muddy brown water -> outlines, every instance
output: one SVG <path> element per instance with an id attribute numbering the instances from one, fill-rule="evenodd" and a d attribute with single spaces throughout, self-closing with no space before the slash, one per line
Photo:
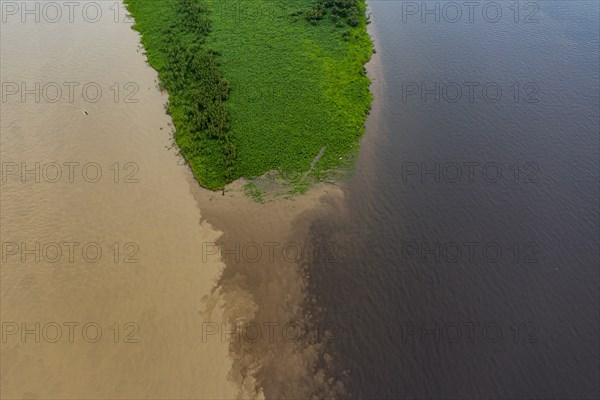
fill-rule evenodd
<path id="1" fill-rule="evenodd" d="M 231 366 L 228 345 L 221 341 L 201 343 L 204 320 L 202 298 L 209 293 L 224 266 L 217 255 L 205 255 L 202 244 L 214 241 L 221 234 L 201 219 L 202 213 L 194 197 L 200 189 L 172 145 L 170 121 L 162 109 L 166 99 L 156 88 L 156 72 L 147 65 L 136 33 L 128 22 L 115 23 L 113 2 L 96 2 L 102 6 L 102 17 L 93 24 L 76 11 L 73 24 L 66 17 L 50 23 L 55 14 L 42 14 L 39 24 L 31 15 L 24 24 L 18 15 L 7 15 L 0 28 L 3 93 L 8 94 L 16 83 L 20 94 L 6 96 L 1 105 L 1 159 L 4 173 L 1 190 L 1 239 L 4 247 L 1 274 L 1 318 L 3 326 L 0 385 L 3 398 L 178 398 L 234 398 L 238 390 L 228 377 Z M 22 98 L 21 83 L 34 92 Z M 216 310 L 209 322 L 220 322 L 220 313 Z M 54 102 L 59 87 L 64 99 Z M 98 87 L 103 93 L 96 101 Z M 72 95 L 67 88 L 74 82 Z"/>

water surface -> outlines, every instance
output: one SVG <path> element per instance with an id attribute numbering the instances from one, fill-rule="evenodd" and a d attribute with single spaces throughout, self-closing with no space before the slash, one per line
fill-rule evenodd
<path id="1" fill-rule="evenodd" d="M 323 319 L 339 323 L 342 341 L 334 345 L 340 375 L 348 375 L 349 391 L 357 398 L 593 398 L 599 397 L 598 366 L 599 291 L 598 254 L 598 134 L 599 128 L 598 3 L 593 1 L 541 1 L 519 4 L 521 12 L 515 23 L 514 2 L 497 2 L 504 14 L 495 23 L 491 8 L 484 18 L 479 7 L 470 23 L 465 7 L 463 19 L 455 23 L 446 2 L 369 1 L 377 53 L 370 67 L 376 101 L 368 123 L 356 173 L 348 185 L 344 210 L 322 212 L 312 226 L 312 237 L 338 243 L 342 262 L 313 264 L 311 288 L 327 311 Z M 448 13 L 422 18 L 420 6 L 434 11 L 436 6 Z M 434 89 L 439 83 L 439 94 L 412 94 L 416 88 Z M 471 102 L 467 85 L 477 87 Z M 535 22 L 523 19 L 535 9 Z"/>
<path id="2" fill-rule="evenodd" d="M 114 21 L 115 2 L 94 2 L 102 5 L 102 18 L 92 24 L 77 12 L 71 24 L 65 6 L 63 18 L 53 23 L 42 17 L 38 24 L 31 16 L 22 24 L 19 14 L 7 17 L 1 27 L 1 83 L 26 84 L 34 93 L 27 96 L 9 95 L 1 104 L 1 157 L 3 176 L 1 191 L 1 239 L 3 244 L 1 278 L 1 317 L 4 332 L 18 328 L 19 332 L 2 337 L 0 386 L 3 398 L 123 399 L 130 398 L 180 399 L 185 398 L 234 398 L 236 390 L 227 377 L 230 367 L 227 346 L 219 341 L 203 346 L 201 333 L 204 323 L 202 298 L 210 292 L 223 266 L 216 255 L 204 254 L 202 244 L 214 241 L 221 234 L 200 220 L 201 215 L 194 196 L 199 189 L 190 172 L 172 147 L 170 120 L 162 109 L 166 99 L 156 88 L 156 72 L 146 65 L 138 36 L 121 17 Z M 56 85 L 64 90 L 62 100 L 54 102 Z M 36 83 L 48 90 L 36 101 Z M 78 84 L 70 98 L 68 83 Z M 219 321 L 218 307 L 209 321 Z M 45 2 L 27 2 L 30 9 Z M 94 102 L 97 86 L 103 94 Z M 69 246 L 73 246 L 73 260 L 69 256 Z M 23 328 L 32 332 L 22 337 Z M 86 96 L 82 89 L 90 84 Z"/>

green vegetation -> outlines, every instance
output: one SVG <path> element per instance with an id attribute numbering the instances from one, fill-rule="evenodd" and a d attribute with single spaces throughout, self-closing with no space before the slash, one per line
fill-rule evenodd
<path id="1" fill-rule="evenodd" d="M 326 13 L 330 11 L 333 22 L 339 27 L 343 27 L 345 23 L 353 27 L 355 27 L 359 25 L 363 19 L 364 11 L 361 7 L 361 3 L 356 0 L 321 0 L 308 10 L 306 17 L 308 21 L 315 25 L 317 24 L 319 20 L 323 19 Z"/>
<path id="2" fill-rule="evenodd" d="M 125 2 L 136 21 L 134 27 L 143 34 L 142 42 L 147 51 L 148 62 L 159 72 L 160 86 L 169 92 L 168 112 L 172 117 L 176 130 L 176 140 L 183 155 L 188 161 L 201 184 L 214 189 L 221 187 L 227 181 L 235 179 L 235 144 L 231 137 L 229 113 L 225 103 L 230 91 L 228 82 L 224 79 L 220 71 L 216 52 L 205 46 L 205 41 L 210 31 L 210 23 L 207 17 L 207 11 L 195 0 L 129 0 Z"/>
<path id="3" fill-rule="evenodd" d="M 136 21 L 135 28 L 141 32 L 149 63 L 158 71 L 161 84 L 170 94 L 168 109 L 176 129 L 176 141 L 200 183 L 208 188 L 217 189 L 240 177 L 252 178 L 273 170 L 284 171 L 287 175 L 300 174 L 309 170 L 312 160 L 324 145 L 327 149 L 311 173 L 315 176 L 325 176 L 326 172 L 346 165 L 357 148 L 372 98 L 364 67 L 372 52 L 372 45 L 366 31 L 364 0 L 218 0 L 124 0 Z M 321 18 L 312 18 L 315 9 L 321 10 Z"/>
<path id="4" fill-rule="evenodd" d="M 260 203 L 264 203 L 263 193 L 254 183 L 250 182 L 244 186 L 244 192 L 248 197 L 252 198 L 255 202 Z"/>

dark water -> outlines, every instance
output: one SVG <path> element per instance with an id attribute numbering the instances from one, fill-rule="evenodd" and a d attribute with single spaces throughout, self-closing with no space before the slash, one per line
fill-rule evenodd
<path id="1" fill-rule="evenodd" d="M 457 3 L 426 1 L 428 9 L 440 8 L 440 22 L 431 13 L 422 21 L 421 2 L 405 2 L 397 1 L 370 1 L 378 60 L 371 67 L 378 77 L 373 90 L 378 91 L 355 175 L 349 182 L 346 206 L 335 205 L 312 225 L 312 239 L 338 243 L 339 262 L 323 262 L 312 266 L 312 289 L 326 309 L 323 318 L 339 327 L 338 342 L 330 345 L 353 398 L 599 398 L 599 113 L 599 1 L 575 1 L 495 2 L 502 12 L 499 18 L 493 6 L 482 15 L 483 2 L 478 2 L 471 19 L 467 6 L 462 5 L 462 18 L 454 23 Z M 439 82 L 439 102 L 434 92 L 421 97 L 423 87 L 434 89 Z M 469 85 L 475 90 L 469 99 Z"/>

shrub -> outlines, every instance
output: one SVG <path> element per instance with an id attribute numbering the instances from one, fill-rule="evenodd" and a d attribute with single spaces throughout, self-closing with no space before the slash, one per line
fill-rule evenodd
<path id="1" fill-rule="evenodd" d="M 358 26 L 361 20 L 362 12 L 360 5 L 360 0 L 321 0 L 321 1 L 308 10 L 305 18 L 315 26 L 319 20 L 323 19 L 325 14 L 329 11 L 332 19 L 336 25 L 340 27 L 343 25 L 343 21 L 353 27 Z"/>

